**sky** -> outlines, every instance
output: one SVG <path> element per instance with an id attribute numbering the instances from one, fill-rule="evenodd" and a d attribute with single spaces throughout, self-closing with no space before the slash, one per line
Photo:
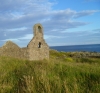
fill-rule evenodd
<path id="1" fill-rule="evenodd" d="M 49 46 L 54 46 L 71 45 L 75 45 L 94 44 L 100 44 L 100 0 L 0 0 L 0 48 L 6 41 L 10 41 L 9 40 L 15 43 L 19 46 L 22 47 L 26 47 L 27 45 L 34 35 L 33 32 L 33 26 L 37 23 L 38 23 L 42 24 L 44 31 L 44 38 L 46 42 L 47 42 Z"/>

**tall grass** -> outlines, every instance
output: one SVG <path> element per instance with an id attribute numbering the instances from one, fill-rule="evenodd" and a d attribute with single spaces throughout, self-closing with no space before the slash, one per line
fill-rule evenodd
<path id="1" fill-rule="evenodd" d="M 22 60 L 13 58 L 4 57 L 0 57 L 0 93 L 100 93 L 100 59 L 98 58 L 72 58 L 68 56 L 69 54 L 63 52 L 51 51 L 50 52 L 50 58 L 49 60 L 35 61 Z"/>

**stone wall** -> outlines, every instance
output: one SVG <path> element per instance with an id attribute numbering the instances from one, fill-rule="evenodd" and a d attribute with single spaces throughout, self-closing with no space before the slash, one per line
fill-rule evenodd
<path id="1" fill-rule="evenodd" d="M 16 58 L 25 59 L 32 60 L 36 60 L 49 59 L 49 47 L 45 41 L 43 37 L 43 28 L 41 24 L 36 24 L 36 26 L 35 24 L 33 28 L 34 30 L 34 36 L 27 46 L 28 47 L 22 48 L 21 48 L 17 45 L 14 43 L 10 41 L 8 41 L 1 47 L 0 48 L 0 56 L 7 56 Z"/>
<path id="2" fill-rule="evenodd" d="M 40 59 L 38 60 L 44 59 L 48 59 L 49 57 L 49 50 L 48 52 L 49 48 L 46 43 L 45 43 L 43 39 L 41 40 L 36 39 L 36 37 L 28 44 L 29 58 L 30 60 L 34 60 L 33 59 L 37 60 Z M 39 42 L 41 42 L 41 45 L 39 49 L 39 46 Z"/>
<path id="3" fill-rule="evenodd" d="M 7 41 L 4 46 L 0 48 L 0 56 L 5 56 L 17 58 L 24 59 L 28 59 L 28 55 L 26 55 L 27 53 L 27 49 L 22 49 L 14 43 L 10 41 Z"/>
<path id="4" fill-rule="evenodd" d="M 41 24 L 36 24 L 33 29 L 34 29 L 34 36 L 30 42 L 29 43 L 27 47 L 28 47 L 29 55 L 29 59 L 31 60 L 35 60 L 33 59 L 37 60 L 40 59 L 38 60 L 45 59 L 49 59 L 49 47 L 45 41 L 43 37 L 43 28 Z"/>

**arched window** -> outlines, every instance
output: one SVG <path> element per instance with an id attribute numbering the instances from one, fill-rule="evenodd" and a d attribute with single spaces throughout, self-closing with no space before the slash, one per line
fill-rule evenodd
<path id="1" fill-rule="evenodd" d="M 40 26 L 38 26 L 38 31 L 41 32 L 41 30 L 42 30 Z"/>
<path id="2" fill-rule="evenodd" d="M 39 48 L 41 48 L 41 42 L 39 42 L 38 47 Z"/>

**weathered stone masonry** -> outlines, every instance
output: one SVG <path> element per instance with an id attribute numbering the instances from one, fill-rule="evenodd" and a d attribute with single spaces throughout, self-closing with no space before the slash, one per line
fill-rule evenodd
<path id="1" fill-rule="evenodd" d="M 43 28 L 41 24 L 35 24 L 33 28 L 34 30 L 34 36 L 27 46 L 28 47 L 22 48 L 21 48 L 17 45 L 14 43 L 10 41 L 7 41 L 5 45 L 3 45 L 0 49 L 0 56 L 8 56 L 16 58 L 25 59 L 32 60 L 36 60 L 49 59 L 49 47 L 45 41 L 43 37 Z"/>

